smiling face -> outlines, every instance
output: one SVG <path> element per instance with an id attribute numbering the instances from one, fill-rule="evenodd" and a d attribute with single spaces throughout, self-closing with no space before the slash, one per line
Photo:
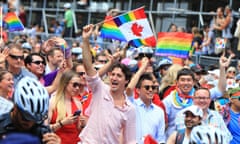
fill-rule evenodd
<path id="1" fill-rule="evenodd" d="M 3 91 L 1 92 L 5 94 L 4 98 L 5 97 L 6 97 L 8 93 L 12 91 L 13 89 L 14 82 L 13 79 L 13 75 L 11 73 L 8 72 L 4 73 L 2 76 L 1 74 L 0 87 L 0 91 Z"/>
<path id="2" fill-rule="evenodd" d="M 43 58 L 37 55 L 33 55 L 32 58 L 32 59 L 31 63 L 27 64 L 26 66 L 29 71 L 30 71 L 39 78 L 44 74 L 45 68 L 45 61 L 42 59 Z"/>
<path id="3" fill-rule="evenodd" d="M 126 78 L 124 74 L 121 69 L 122 68 L 117 67 L 115 68 L 114 68 L 110 74 L 109 79 L 110 77 L 110 84 L 111 92 L 116 92 L 120 90 L 121 90 L 121 91 L 125 89 L 125 85 L 128 83 L 128 79 L 127 81 Z"/>
<path id="4" fill-rule="evenodd" d="M 137 89 L 138 94 L 139 92 L 139 96 L 143 102 L 148 103 L 150 103 L 153 98 L 154 92 L 154 85 L 152 80 L 143 80 L 141 83 L 140 87 L 138 88 Z"/>
<path id="5" fill-rule="evenodd" d="M 198 106 L 200 108 L 204 111 L 206 111 L 209 107 L 211 102 L 210 95 L 209 91 L 206 89 L 200 89 L 196 91 L 195 92 L 195 93 L 193 97 L 193 99 L 194 105 Z"/>
<path id="6" fill-rule="evenodd" d="M 73 97 L 74 96 L 78 95 L 79 94 L 80 82 L 79 84 L 80 79 L 78 75 L 75 76 L 74 75 L 68 83 L 66 87 L 66 94 Z"/>
<path id="7" fill-rule="evenodd" d="M 201 122 L 201 118 L 199 116 L 195 116 L 192 112 L 189 111 L 185 112 L 185 121 L 184 119 L 186 128 L 192 129 L 194 127 L 200 124 Z"/>
<path id="8" fill-rule="evenodd" d="M 189 92 L 190 92 L 194 85 L 194 81 L 191 75 L 182 75 L 182 77 L 181 75 L 177 81 L 177 85 L 179 89 L 180 89 L 183 94 L 189 94 Z"/>

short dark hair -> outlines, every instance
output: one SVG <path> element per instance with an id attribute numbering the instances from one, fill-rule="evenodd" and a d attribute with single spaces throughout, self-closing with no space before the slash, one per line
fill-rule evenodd
<path id="1" fill-rule="evenodd" d="M 41 57 L 45 65 L 46 63 L 45 58 L 39 53 L 31 53 L 27 56 L 26 57 L 24 60 L 25 65 L 32 63 L 33 60 L 33 56 L 37 56 Z"/>
<path id="2" fill-rule="evenodd" d="M 177 79 L 178 81 L 180 77 L 184 75 L 190 75 L 194 81 L 194 78 L 195 80 L 193 71 L 188 68 L 184 68 L 180 70 L 179 70 L 177 74 Z"/>
<path id="3" fill-rule="evenodd" d="M 194 97 L 196 93 L 196 92 L 200 90 L 206 90 L 208 93 L 210 98 L 211 94 L 208 88 L 202 87 L 200 87 L 196 89 L 194 93 Z"/>
<path id="4" fill-rule="evenodd" d="M 132 74 L 129 68 L 125 65 L 120 63 L 117 63 L 113 65 L 111 69 L 112 72 L 115 68 L 120 68 L 124 74 L 125 75 L 125 79 L 130 81 L 130 80 L 132 76 Z"/>
<path id="5" fill-rule="evenodd" d="M 143 74 L 142 74 L 136 86 L 138 88 L 140 88 L 142 84 L 142 83 L 144 80 L 148 80 L 153 81 L 153 78 L 151 74 L 149 73 L 145 73 Z"/>

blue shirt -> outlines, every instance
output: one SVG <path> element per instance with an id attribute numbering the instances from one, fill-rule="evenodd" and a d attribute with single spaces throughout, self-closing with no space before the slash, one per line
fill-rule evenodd
<path id="1" fill-rule="evenodd" d="M 139 98 L 134 101 L 134 102 L 136 110 L 136 131 L 137 143 L 139 144 L 143 144 L 145 136 L 150 135 L 159 143 L 165 143 L 165 138 L 164 134 L 165 126 L 164 117 L 164 113 L 162 109 L 156 105 L 152 103 L 151 104 L 150 106 L 146 107 L 146 106 L 140 98 Z"/>
<path id="2" fill-rule="evenodd" d="M 230 144 L 240 144 L 240 132 L 239 134 L 240 130 L 240 113 L 235 113 L 231 110 L 233 109 L 230 109 L 230 115 L 231 119 L 229 123 L 228 124 L 228 128 L 231 133 L 233 137 L 232 142 L 231 140 Z"/>
<path id="3" fill-rule="evenodd" d="M 18 75 L 14 75 L 14 88 L 15 88 L 19 80 L 20 81 L 23 77 L 27 76 L 32 78 L 37 79 L 37 78 L 34 74 L 30 72 L 25 68 L 21 68 L 20 73 Z"/>

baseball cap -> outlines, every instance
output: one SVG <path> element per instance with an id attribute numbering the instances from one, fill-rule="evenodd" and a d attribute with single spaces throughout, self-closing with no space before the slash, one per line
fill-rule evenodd
<path id="1" fill-rule="evenodd" d="M 231 96 L 239 92 L 240 92 L 240 88 L 238 87 L 236 88 L 232 88 L 228 90 L 228 94 Z"/>
<path id="2" fill-rule="evenodd" d="M 208 74 L 208 72 L 202 68 L 199 64 L 197 64 L 190 67 L 190 68 L 194 73 L 201 74 Z"/>
<path id="3" fill-rule="evenodd" d="M 208 73 L 218 77 L 219 79 L 220 75 L 220 70 L 219 69 L 215 69 L 215 70 L 208 71 Z"/>
<path id="4" fill-rule="evenodd" d="M 167 57 L 165 58 L 164 58 L 161 60 L 159 62 L 156 69 L 157 70 L 161 69 L 163 66 L 172 65 L 173 63 L 171 59 Z"/>
<path id="5" fill-rule="evenodd" d="M 69 3 L 65 3 L 64 6 L 64 8 L 70 8 L 71 6 L 71 4 Z"/>
<path id="6" fill-rule="evenodd" d="M 150 47 L 144 47 L 146 46 L 142 47 L 144 46 L 137 48 L 138 57 L 136 58 L 142 59 L 140 58 L 146 57 L 151 58 L 153 55 L 153 49 Z"/>
<path id="7" fill-rule="evenodd" d="M 82 54 L 82 48 L 78 47 L 74 47 L 76 48 L 72 48 L 71 52 L 72 50 L 72 54 Z"/>
<path id="8" fill-rule="evenodd" d="M 183 112 L 184 116 L 186 113 L 186 112 L 190 112 L 194 114 L 192 115 L 199 116 L 202 118 L 203 117 L 203 113 L 202 109 L 195 105 L 191 105 L 193 106 L 190 106 L 184 109 Z"/>
<path id="9" fill-rule="evenodd" d="M 24 42 L 26 43 L 23 43 L 21 47 L 25 49 L 27 49 L 31 50 L 32 48 L 32 47 L 28 42 Z"/>

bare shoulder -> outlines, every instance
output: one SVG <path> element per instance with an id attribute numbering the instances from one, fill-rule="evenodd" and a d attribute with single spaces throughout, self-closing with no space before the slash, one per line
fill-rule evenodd
<path id="1" fill-rule="evenodd" d="M 167 142 L 166 144 L 175 144 L 176 141 L 177 131 L 175 131 L 168 137 Z"/>

